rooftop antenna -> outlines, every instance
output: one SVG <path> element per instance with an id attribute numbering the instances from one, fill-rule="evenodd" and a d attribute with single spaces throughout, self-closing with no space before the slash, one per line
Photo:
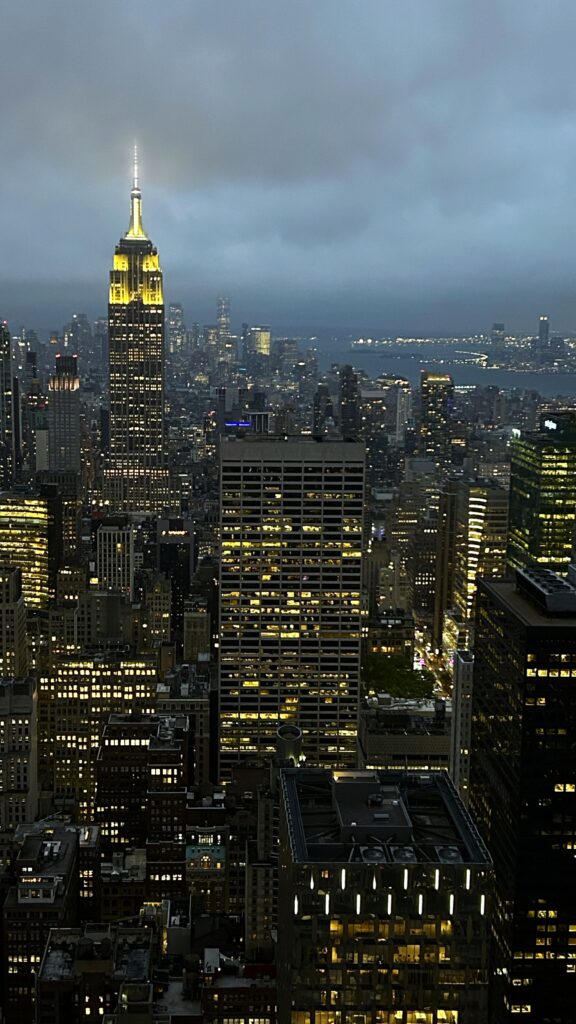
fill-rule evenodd
<path id="1" fill-rule="evenodd" d="M 126 237 L 131 238 L 147 238 L 142 224 L 141 195 L 139 184 L 139 172 L 138 147 L 135 142 L 133 150 L 133 182 L 131 192 L 131 210 L 130 225 Z"/>
<path id="2" fill-rule="evenodd" d="M 139 190 L 139 174 L 138 151 L 138 145 L 135 141 L 133 149 L 133 190 Z"/>

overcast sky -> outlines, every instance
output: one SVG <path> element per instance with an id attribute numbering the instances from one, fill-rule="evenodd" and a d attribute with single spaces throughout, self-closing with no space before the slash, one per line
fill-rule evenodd
<path id="1" fill-rule="evenodd" d="M 3 0 L 0 93 L 2 97 L 0 312 L 14 327 L 59 328 L 72 312 L 105 313 L 108 275 L 114 245 L 127 228 L 132 142 L 139 140 L 145 228 L 160 250 L 167 301 L 182 301 L 188 322 L 213 320 L 216 295 L 230 294 L 234 327 L 242 320 L 312 328 L 344 327 L 373 332 L 482 330 L 498 319 L 517 329 L 530 329 L 540 311 L 551 314 L 553 329 L 576 330 L 576 5 L 573 0 L 269 0 L 102 0 Z"/>

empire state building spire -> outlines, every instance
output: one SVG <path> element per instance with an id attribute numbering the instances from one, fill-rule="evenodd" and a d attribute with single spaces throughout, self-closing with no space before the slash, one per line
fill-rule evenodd
<path id="1" fill-rule="evenodd" d="M 138 148 L 136 143 L 134 149 L 133 176 L 133 183 L 131 191 L 131 210 L 130 223 L 126 238 L 147 238 L 142 222 L 142 204 L 141 193 L 139 185 L 139 177 Z"/>
<path id="2" fill-rule="evenodd" d="M 110 445 L 104 480 L 105 499 L 111 512 L 159 512 L 169 507 L 169 483 L 164 450 L 164 314 L 163 279 L 157 250 L 142 226 L 137 152 L 135 148 L 133 182 L 131 192 L 131 216 L 129 229 L 116 245 L 110 279 L 108 329 L 109 347 Z"/>

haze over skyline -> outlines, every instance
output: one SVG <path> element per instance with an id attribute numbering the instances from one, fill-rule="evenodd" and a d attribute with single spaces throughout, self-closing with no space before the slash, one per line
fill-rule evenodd
<path id="1" fill-rule="evenodd" d="M 20 323 L 41 329 L 59 328 L 74 310 L 104 315 L 111 250 L 128 225 L 132 142 L 140 144 L 144 224 L 161 253 L 168 301 L 182 301 L 188 320 L 213 321 L 216 294 L 230 294 L 235 325 L 244 319 L 305 327 L 436 333 L 487 330 L 493 320 L 504 320 L 511 329 L 535 330 L 538 313 L 550 313 L 554 330 L 576 330 L 574 166 L 576 155 L 574 46 L 576 9 L 568 0 L 509 0 L 472 5 L 456 0 L 366 0 L 354 5 L 298 0 L 283 8 L 257 0 L 171 1 L 161 8 L 145 0 L 87 9 L 69 0 L 19 6 L 12 0 L 4 10 L 0 86 L 6 98 L 0 182 L 3 198 L 0 312 L 16 330 Z"/>

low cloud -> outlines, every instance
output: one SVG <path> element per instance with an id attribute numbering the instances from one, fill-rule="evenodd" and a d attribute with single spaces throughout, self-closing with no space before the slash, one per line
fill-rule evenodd
<path id="1" fill-rule="evenodd" d="M 573 57 L 576 11 L 570 0 L 510 0 L 473 5 L 451 0 L 364 0 L 355 4 L 300 0 L 282 6 L 254 0 L 172 0 L 161 7 L 146 0 L 88 6 L 61 0 L 48 5 L 18 5 L 12 0 L 3 16 L 2 96 L 9 97 L 3 111 L 1 315 L 49 329 L 82 307 L 94 316 L 105 309 L 107 276 L 113 246 L 127 226 L 131 142 L 136 136 L 141 146 L 145 226 L 160 249 L 169 298 L 184 302 L 188 319 L 212 320 L 215 295 L 228 292 L 237 318 L 389 330 L 480 329 L 496 318 L 526 328 L 544 308 L 564 330 L 576 325 L 573 277 L 575 223 L 573 185 L 576 146 Z"/>

